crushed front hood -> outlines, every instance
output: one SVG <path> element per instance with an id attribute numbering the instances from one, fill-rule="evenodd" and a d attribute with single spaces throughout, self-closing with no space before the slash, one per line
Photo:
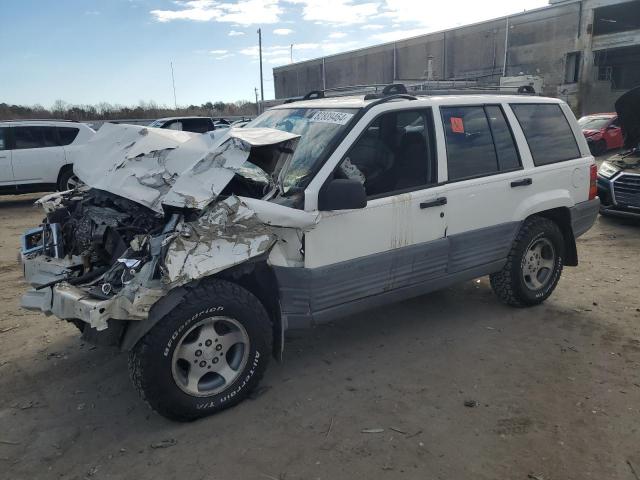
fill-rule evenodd
<path id="1" fill-rule="evenodd" d="M 636 148 L 640 143 L 640 86 L 630 90 L 624 94 L 616 101 L 615 106 L 624 135 L 624 147 L 628 149 Z"/>
<path id="2" fill-rule="evenodd" d="M 78 149 L 73 160 L 75 174 L 90 187 L 109 192 L 126 198 L 162 214 L 162 204 L 180 208 L 202 209 L 218 196 L 249 157 L 252 148 L 291 142 L 290 148 L 295 148 L 299 136 L 274 129 L 258 128 L 232 129 L 220 132 L 216 131 L 202 134 L 137 126 L 106 123 L 84 147 Z"/>

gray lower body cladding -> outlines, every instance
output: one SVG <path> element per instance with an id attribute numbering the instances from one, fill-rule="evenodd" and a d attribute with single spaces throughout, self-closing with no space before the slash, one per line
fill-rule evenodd
<path id="1" fill-rule="evenodd" d="M 316 323 L 320 323 L 370 308 L 434 291 L 458 282 L 499 271 L 503 266 L 520 222 L 511 222 L 447 237 L 315 269 L 274 267 L 274 271 L 279 284 L 282 314 L 286 323 L 286 328 L 301 328 Z"/>
<path id="2" fill-rule="evenodd" d="M 600 208 L 600 200 L 596 197 L 595 199 L 579 203 L 570 209 L 572 229 L 575 238 L 577 238 L 589 230 L 594 223 Z"/>

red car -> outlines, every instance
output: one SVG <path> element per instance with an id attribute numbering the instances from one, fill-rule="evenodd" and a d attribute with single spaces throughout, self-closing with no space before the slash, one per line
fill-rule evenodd
<path id="1" fill-rule="evenodd" d="M 610 150 L 620 148 L 624 145 L 623 133 L 616 113 L 604 113 L 602 114 L 593 114 L 580 118 L 578 122 L 589 145 L 592 154 L 596 156 L 601 155 Z"/>

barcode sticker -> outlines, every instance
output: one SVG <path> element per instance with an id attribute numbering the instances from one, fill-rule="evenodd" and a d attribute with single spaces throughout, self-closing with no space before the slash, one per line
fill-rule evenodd
<path id="1" fill-rule="evenodd" d="M 310 122 L 327 123 L 342 125 L 344 125 L 352 118 L 354 114 L 350 113 L 331 111 L 318 111 L 311 117 Z"/>

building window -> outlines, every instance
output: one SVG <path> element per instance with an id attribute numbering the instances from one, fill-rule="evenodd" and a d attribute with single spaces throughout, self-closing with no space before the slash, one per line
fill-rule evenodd
<path id="1" fill-rule="evenodd" d="M 640 2 L 636 1 L 629 2 L 612 5 L 594 9 L 593 36 L 617 33 L 640 29 Z"/>
<path id="2" fill-rule="evenodd" d="M 565 68 L 565 76 L 564 83 L 575 83 L 579 81 L 580 64 L 581 56 L 581 52 L 571 52 L 566 55 Z"/>
<path id="3" fill-rule="evenodd" d="M 612 67 L 610 66 L 600 66 L 597 70 L 597 80 L 600 81 L 611 81 L 612 75 Z"/>

